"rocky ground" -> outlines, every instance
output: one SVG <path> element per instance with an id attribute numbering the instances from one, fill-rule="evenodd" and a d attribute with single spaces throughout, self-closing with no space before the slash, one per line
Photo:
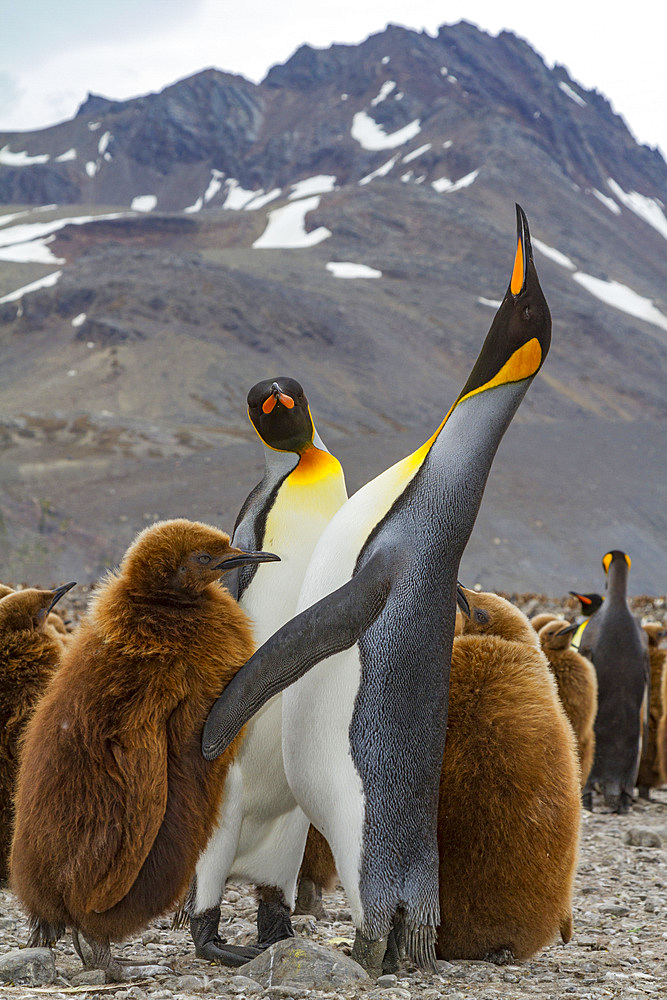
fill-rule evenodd
<path id="1" fill-rule="evenodd" d="M 372 1000 L 439 1000 L 485 1000 L 536 996 L 543 1000 L 622 998 L 626 1000 L 664 996 L 667 982 L 667 902 L 667 789 L 653 792 L 654 802 L 636 802 L 629 816 L 610 815 L 600 810 L 583 816 L 580 857 L 574 902 L 575 934 L 569 945 L 553 944 L 525 963 L 500 967 L 483 962 L 441 962 L 438 975 L 425 974 L 408 965 L 387 982 L 357 981 L 323 989 L 311 981 L 309 985 L 268 985 L 252 980 L 251 969 L 220 969 L 194 957 L 187 930 L 172 931 L 168 917 L 154 922 L 141 936 L 126 943 L 117 953 L 130 958 L 172 964 L 174 975 L 161 975 L 129 985 L 95 985 L 95 973 L 84 973 L 68 938 L 60 942 L 55 952 L 57 982 L 47 987 L 0 986 L 0 997 L 38 998 L 46 994 L 55 1000 L 73 995 L 120 1000 L 188 1000 L 207 996 L 269 997 L 322 1000 L 359 996 Z M 332 919 L 318 922 L 307 916 L 295 917 L 295 930 L 299 936 L 348 954 L 354 931 L 341 889 L 324 897 Z M 250 888 L 229 885 L 223 907 L 223 933 L 231 943 L 242 944 L 253 940 L 255 904 Z M 28 925 L 13 897 L 6 889 L 0 892 L 0 956 L 25 944 Z"/>
<path id="2" fill-rule="evenodd" d="M 324 896 L 330 919 L 317 921 L 309 916 L 294 917 L 295 932 L 306 948 L 317 943 L 339 960 L 334 971 L 323 972 L 311 956 L 298 952 L 278 971 L 278 961 L 263 956 L 241 969 L 219 968 L 194 957 L 188 930 L 172 930 L 170 916 L 155 921 L 140 935 L 115 949 L 121 957 L 168 965 L 174 970 L 129 984 L 104 984 L 101 972 L 84 972 L 68 937 L 55 948 L 55 981 L 45 986 L 0 985 L 0 998 L 49 996 L 55 1000 L 77 995 L 102 1000 L 185 1000 L 213 996 L 331 1000 L 358 996 L 373 1000 L 439 1000 L 486 1000 L 535 996 L 543 1000 L 617 998 L 625 1000 L 666 996 L 667 980 L 667 787 L 652 792 L 652 802 L 636 801 L 629 816 L 608 814 L 599 799 L 593 813 L 583 813 L 579 864 L 574 897 L 574 937 L 567 946 L 556 942 L 525 963 L 501 967 L 478 961 L 440 962 L 438 974 L 425 974 L 406 964 L 395 977 L 384 977 L 378 982 L 349 978 L 354 971 L 342 957 L 350 953 L 354 932 L 342 889 Z M 254 941 L 255 900 L 251 887 L 229 884 L 222 910 L 221 933 L 230 943 L 245 944 Z M 0 889 L 0 977 L 4 961 L 28 940 L 27 920 L 7 888 Z M 548 609 L 571 615 L 569 601 L 524 593 L 510 596 L 529 614 Z M 667 616 L 664 598 L 634 598 L 635 613 L 664 623 Z M 74 620 L 81 613 L 81 599 L 66 609 Z"/>

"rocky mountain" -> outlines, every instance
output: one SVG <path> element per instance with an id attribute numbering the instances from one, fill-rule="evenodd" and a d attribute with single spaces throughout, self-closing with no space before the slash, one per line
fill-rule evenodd
<path id="1" fill-rule="evenodd" d="M 550 70 L 528 43 L 505 31 L 495 38 L 464 22 L 431 36 L 392 26 L 357 46 L 303 47 L 259 84 L 210 68 L 157 93 L 121 102 L 90 94 L 73 119 L 37 132 L 0 134 L 0 388 L 0 579 L 90 579 L 118 559 L 135 530 L 156 516 L 198 516 L 230 529 L 240 502 L 261 473 L 262 456 L 245 415 L 245 394 L 258 379 L 285 372 L 303 381 L 322 436 L 344 463 L 351 490 L 422 442 L 441 418 L 461 387 L 506 287 L 514 251 L 514 201 L 521 202 L 531 222 L 538 268 L 555 323 L 551 353 L 500 449 L 461 572 L 465 583 L 503 590 L 600 589 L 600 558 L 609 548 L 624 548 L 633 556 L 632 592 L 665 593 L 664 435 L 667 322 L 667 166 L 658 151 L 638 144 L 601 94 L 583 89 L 560 65 Z"/>

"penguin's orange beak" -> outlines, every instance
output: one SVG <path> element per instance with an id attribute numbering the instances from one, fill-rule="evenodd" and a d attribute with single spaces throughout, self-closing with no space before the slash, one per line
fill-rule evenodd
<path id="1" fill-rule="evenodd" d="M 278 384 L 274 382 L 271 388 L 271 395 L 269 395 L 262 405 L 262 409 L 265 414 L 271 413 L 278 401 L 288 409 L 293 408 L 295 404 L 293 398 L 282 392 Z"/>

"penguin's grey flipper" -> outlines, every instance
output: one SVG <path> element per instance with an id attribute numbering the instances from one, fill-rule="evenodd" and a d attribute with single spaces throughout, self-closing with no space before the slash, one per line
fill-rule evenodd
<path id="1" fill-rule="evenodd" d="M 246 663 L 231 680 L 213 706 L 205 723 L 202 740 L 202 755 L 209 761 L 220 755 L 248 720 L 272 697 L 297 680 L 317 663 L 352 646 L 380 614 L 388 598 L 396 555 L 378 549 L 365 564 L 346 584 L 296 616 L 275 633 Z"/>

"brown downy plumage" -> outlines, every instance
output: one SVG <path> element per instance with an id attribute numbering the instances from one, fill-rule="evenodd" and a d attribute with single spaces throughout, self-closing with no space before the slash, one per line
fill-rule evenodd
<path id="1" fill-rule="evenodd" d="M 59 640 L 52 635 L 46 623 L 51 607 L 75 584 L 70 584 L 53 591 L 29 589 L 16 592 L 4 587 L 0 602 L 0 879 L 7 879 L 13 820 L 12 800 L 18 764 L 20 740 L 35 705 L 57 667 L 63 648 Z"/>
<path id="2" fill-rule="evenodd" d="M 327 840 L 312 824 L 308 832 L 303 859 L 299 873 L 297 896 L 294 910 L 294 914 L 311 914 L 319 919 L 328 919 L 328 914 L 322 903 L 322 891 L 330 891 L 335 887 L 337 876 L 335 861 Z"/>
<path id="3" fill-rule="evenodd" d="M 58 611 L 52 610 L 47 615 L 46 622 L 42 627 L 45 632 L 65 644 L 69 643 L 70 633 L 67 628 L 65 622 Z M 20 592 L 5 584 L 0 583 L 0 599 L 10 594 Z"/>
<path id="4" fill-rule="evenodd" d="M 563 619 L 559 619 L 557 615 L 549 612 L 544 612 L 536 615 L 530 619 L 530 623 L 536 632 L 539 632 L 542 627 L 552 621 L 562 621 L 563 625 L 567 624 Z"/>
<path id="5" fill-rule="evenodd" d="M 438 822 L 441 924 L 438 932 L 437 957 L 483 959 L 499 962 L 525 959 L 560 935 L 565 943 L 572 935 L 572 888 L 577 859 L 580 816 L 579 771 L 573 733 L 557 695 L 556 686 L 533 627 L 519 610 L 495 594 L 480 594 L 460 589 L 460 597 L 469 603 L 464 612 L 464 634 L 453 641 L 448 730 L 441 776 Z"/>
<path id="6" fill-rule="evenodd" d="M 657 623 L 647 623 L 642 626 L 648 637 L 650 667 L 650 697 L 648 727 L 648 736 L 642 748 L 637 781 L 640 796 L 649 799 L 649 789 L 667 782 L 667 672 L 664 668 L 667 657 L 667 649 L 659 647 L 662 639 L 667 636 L 667 628 Z"/>
<path id="7" fill-rule="evenodd" d="M 572 633 L 579 627 L 579 623 L 570 624 L 555 619 L 539 630 L 539 639 L 555 679 L 561 702 L 573 729 L 578 748 L 581 773 L 581 788 L 585 785 L 593 762 L 595 746 L 594 725 L 597 708 L 597 677 L 591 662 L 569 646 Z"/>
<path id="8" fill-rule="evenodd" d="M 69 926 L 84 964 L 106 966 L 109 978 L 129 978 L 110 957 L 109 943 L 139 930 L 182 898 L 217 815 L 225 778 L 243 734 L 216 761 L 205 761 L 201 752 L 202 728 L 211 706 L 226 684 L 254 651 L 249 620 L 216 578 L 232 567 L 275 558 L 263 553 L 248 554 L 231 547 L 227 535 L 210 526 L 181 519 L 157 523 L 139 534 L 126 553 L 117 572 L 111 573 L 93 596 L 86 615 L 27 728 L 16 793 L 16 825 L 11 858 L 11 886 L 30 916 L 34 931 L 30 944 L 53 942 Z"/>

